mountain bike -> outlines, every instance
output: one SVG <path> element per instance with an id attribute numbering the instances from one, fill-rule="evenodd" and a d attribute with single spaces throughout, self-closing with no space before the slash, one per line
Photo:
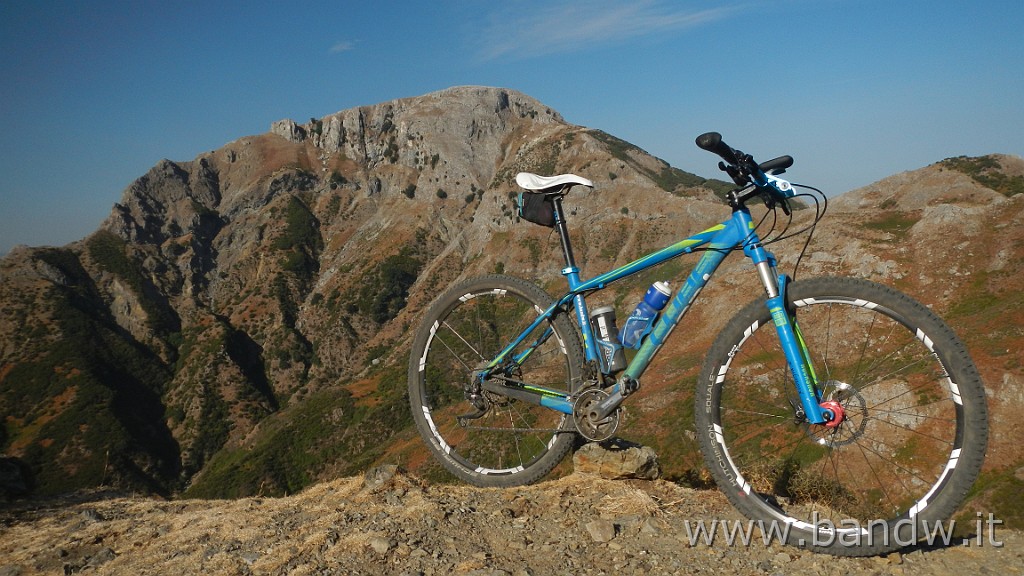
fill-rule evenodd
<path id="1" fill-rule="evenodd" d="M 584 280 L 574 258 L 562 199 L 575 186 L 593 187 L 591 180 L 571 174 L 547 177 L 520 173 L 520 216 L 555 230 L 560 240 L 568 291 L 555 299 L 534 283 L 501 274 L 470 279 L 444 292 L 429 308 L 413 340 L 409 369 L 409 395 L 415 423 L 433 455 L 457 478 L 478 486 L 510 486 L 535 482 L 549 473 L 570 451 L 579 435 L 591 441 L 607 441 L 617 432 L 623 403 L 638 392 L 642 375 L 728 254 L 745 255 L 766 295 L 739 309 L 714 340 L 699 375 L 695 393 L 696 432 L 707 469 L 735 507 L 753 521 L 775 522 L 788 543 L 838 555 L 877 555 L 912 543 L 952 515 L 979 474 L 987 443 L 987 415 L 983 383 L 962 341 L 933 311 L 901 292 L 863 279 L 826 277 L 798 280 L 778 272 L 777 259 L 765 246 L 803 233 L 806 237 L 793 276 L 827 207 L 827 197 L 818 190 L 778 178 L 794 161 L 787 155 L 762 163 L 726 144 L 717 132 L 698 136 L 696 145 L 723 158 L 719 165 L 738 186 L 726 195 L 732 215 L 723 222 L 608 272 Z M 632 359 L 625 363 L 608 307 L 590 309 L 587 302 L 613 283 L 680 256 L 696 253 L 701 256 L 656 317 L 648 317 Z M 813 221 L 791 234 L 794 209 L 814 206 Z M 765 214 L 756 223 L 747 204 L 764 201 Z"/>

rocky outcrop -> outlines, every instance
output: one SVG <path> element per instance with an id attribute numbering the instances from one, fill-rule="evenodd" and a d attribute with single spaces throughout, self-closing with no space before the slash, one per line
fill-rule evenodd
<path id="1" fill-rule="evenodd" d="M 662 474 L 655 451 L 651 447 L 637 445 L 619 440 L 605 444 L 592 442 L 584 445 L 573 454 L 574 471 L 583 474 L 593 474 L 610 480 L 631 479 L 657 480 Z"/>

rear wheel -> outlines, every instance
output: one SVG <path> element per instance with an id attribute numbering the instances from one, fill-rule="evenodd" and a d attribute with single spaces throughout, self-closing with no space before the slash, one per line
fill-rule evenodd
<path id="1" fill-rule="evenodd" d="M 719 486 L 741 512 L 753 519 L 777 523 L 778 534 L 788 533 L 788 542 L 841 556 L 878 554 L 910 544 L 934 530 L 938 522 L 947 520 L 962 502 L 981 467 L 987 440 L 987 417 L 983 384 L 964 346 L 947 325 L 924 306 L 894 290 L 863 280 L 823 278 L 792 283 L 789 293 L 799 328 L 810 354 L 824 404 L 844 416 L 836 427 L 809 424 L 802 416 L 801 404 L 765 302 L 751 303 L 726 326 L 711 349 L 698 385 L 696 412 L 702 453 Z"/>
<path id="2" fill-rule="evenodd" d="M 535 482 L 547 474 L 563 459 L 572 446 L 576 429 L 570 416 L 534 404 L 486 392 L 475 385 L 475 373 L 494 357 L 554 302 L 550 296 L 536 285 L 512 277 L 493 275 L 471 280 L 444 293 L 428 310 L 414 340 L 409 365 L 409 395 L 415 423 L 431 452 L 446 468 L 462 480 L 478 486 L 511 486 Z M 565 393 L 575 392 L 582 377 L 583 355 L 577 335 L 566 315 L 562 314 L 536 328 L 513 355 L 536 343 L 549 327 L 552 331 L 510 377 L 518 381 Z"/>

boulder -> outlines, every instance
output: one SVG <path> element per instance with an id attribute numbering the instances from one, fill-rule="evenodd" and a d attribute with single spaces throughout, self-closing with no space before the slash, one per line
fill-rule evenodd
<path id="1" fill-rule="evenodd" d="M 640 479 L 653 480 L 660 477 L 661 471 L 656 452 L 649 447 L 635 444 L 616 439 L 603 443 L 589 443 L 577 450 L 573 457 L 574 472 L 595 475 L 608 479 Z"/>

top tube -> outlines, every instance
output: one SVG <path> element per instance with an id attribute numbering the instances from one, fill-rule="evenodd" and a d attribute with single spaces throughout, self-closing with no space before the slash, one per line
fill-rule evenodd
<path id="1" fill-rule="evenodd" d="M 731 250 L 742 245 L 749 244 L 751 239 L 758 242 L 748 210 L 736 210 L 730 219 L 646 256 L 640 258 L 621 267 L 585 281 L 576 281 L 570 276 L 570 292 L 563 296 L 558 305 L 564 305 L 574 296 L 585 292 L 604 288 L 611 283 L 667 261 L 683 254 L 691 253 L 698 248 L 710 244 L 713 250 Z M 737 224 L 746 231 L 735 230 Z"/>

